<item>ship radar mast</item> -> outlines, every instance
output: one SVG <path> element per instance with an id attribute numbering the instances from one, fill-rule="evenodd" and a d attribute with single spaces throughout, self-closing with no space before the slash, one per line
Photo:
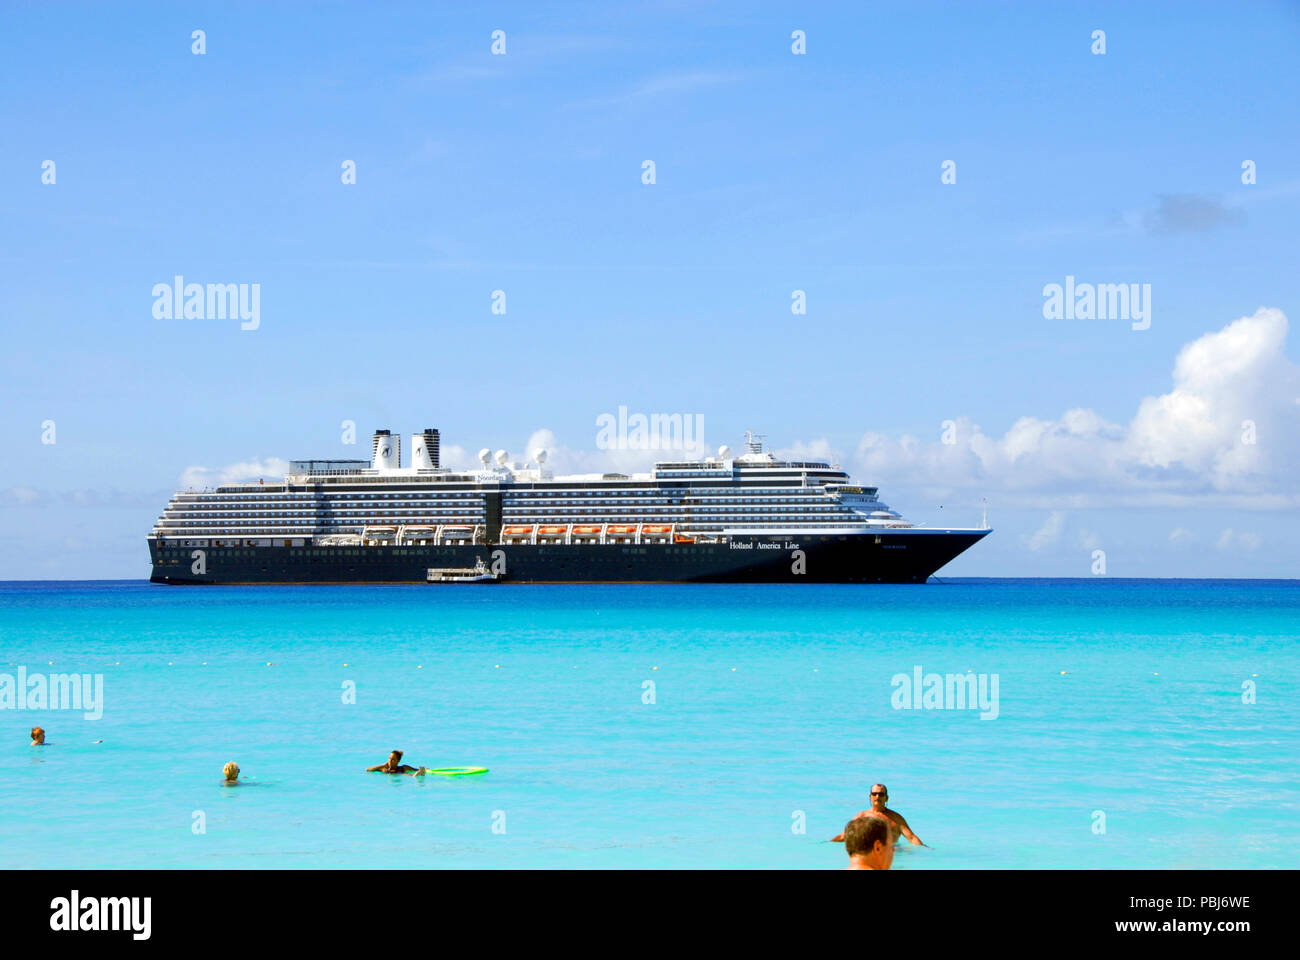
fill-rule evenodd
<path id="1" fill-rule="evenodd" d="M 752 430 L 747 430 L 745 434 L 749 454 L 761 454 L 763 451 L 763 445 L 762 441 L 765 439 L 766 435 L 755 434 Z"/>

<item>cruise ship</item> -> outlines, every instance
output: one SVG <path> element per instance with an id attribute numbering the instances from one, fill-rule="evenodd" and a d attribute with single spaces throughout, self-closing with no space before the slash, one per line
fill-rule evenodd
<path id="1" fill-rule="evenodd" d="M 714 457 L 659 461 L 649 473 L 557 476 L 546 466 L 546 450 L 535 450 L 527 462 L 513 462 L 506 451 L 483 449 L 473 470 L 443 469 L 438 429 L 412 434 L 410 464 L 402 464 L 401 437 L 383 429 L 373 435 L 371 460 L 293 460 L 283 482 L 236 483 L 175 493 L 149 535 L 153 582 L 174 584 L 718 582 L 920 583 L 990 532 L 989 528 L 939 529 L 911 524 L 878 499 L 876 487 L 857 485 L 835 464 L 777 459 L 752 432 L 740 456 L 723 446 Z"/>

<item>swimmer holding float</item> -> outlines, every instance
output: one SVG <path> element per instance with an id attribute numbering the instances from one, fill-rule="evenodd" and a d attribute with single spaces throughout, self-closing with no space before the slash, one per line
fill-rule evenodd
<path id="1" fill-rule="evenodd" d="M 483 774 L 488 772 L 487 767 L 477 766 L 447 767 L 429 768 L 423 766 L 415 767 L 401 763 L 403 752 L 399 750 L 393 750 L 386 763 L 368 768 L 366 772 L 378 772 L 396 775 L 400 774 L 418 776 L 432 775 L 457 777 Z"/>
<path id="2" fill-rule="evenodd" d="M 383 764 L 367 768 L 367 772 L 379 772 L 396 775 L 400 774 L 422 776 L 426 774 L 425 766 L 414 767 L 402 763 L 403 751 L 395 750 L 390 753 L 388 760 Z"/>

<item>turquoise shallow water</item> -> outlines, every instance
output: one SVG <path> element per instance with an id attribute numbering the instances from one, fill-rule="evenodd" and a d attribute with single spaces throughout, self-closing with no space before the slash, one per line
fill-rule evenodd
<path id="1" fill-rule="evenodd" d="M 1300 582 L 967 580 L 918 586 L 466 586 L 170 588 L 135 582 L 0 584 L 0 673 L 69 671 L 103 674 L 104 716 L 90 721 L 79 712 L 0 709 L 0 867 L 842 867 L 843 848 L 825 842 L 862 806 L 873 780 L 888 784 L 892 804 L 933 849 L 899 849 L 895 869 L 1018 867 L 1293 867 L 1300 864 Z M 895 710 L 892 677 L 923 672 L 998 674 L 998 718 L 984 721 L 975 710 Z M 490 766 L 484 777 L 420 781 L 361 772 L 397 746 L 416 764 Z M 219 785 L 221 765 L 232 758 L 252 780 L 232 790 Z M 35 723 L 47 728 L 50 746 L 31 748 L 25 734 Z M 1257 703 L 1241 702 L 1246 680 L 1257 684 Z M 192 830 L 199 810 L 207 832 Z"/>

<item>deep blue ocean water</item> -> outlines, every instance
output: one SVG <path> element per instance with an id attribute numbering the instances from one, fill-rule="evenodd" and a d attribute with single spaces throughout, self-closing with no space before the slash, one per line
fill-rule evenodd
<path id="1" fill-rule="evenodd" d="M 103 675 L 103 717 L 92 721 L 76 711 L 0 709 L 0 867 L 685 867 L 842 868 L 843 847 L 826 842 L 860 808 L 877 780 L 929 849 L 900 847 L 894 869 L 1189 867 L 1297 867 L 1300 858 L 1300 581 L 1140 581 L 1094 580 L 959 580 L 918 586 L 729 585 L 242 587 L 173 588 L 138 582 L 0 583 L 0 674 L 73 672 Z M 922 673 L 998 675 L 998 717 L 984 720 L 975 709 L 896 709 L 895 675 Z M 489 766 L 483 777 L 418 779 L 363 773 L 395 747 L 413 764 Z M 236 789 L 220 786 L 222 764 L 235 759 L 249 779 Z M 49 746 L 29 747 L 28 728 L 46 727 Z"/>

